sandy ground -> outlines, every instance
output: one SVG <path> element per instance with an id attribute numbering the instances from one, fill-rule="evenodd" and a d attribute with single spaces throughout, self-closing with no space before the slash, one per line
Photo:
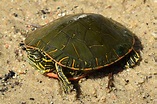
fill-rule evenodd
<path id="1" fill-rule="evenodd" d="M 34 2 L 27 0 L 1 0 L 0 3 L 0 71 L 0 103 L 3 104 L 114 104 L 112 103 L 119 104 L 157 104 L 157 35 L 157 0 L 34 0 Z M 114 89 L 109 93 L 106 87 L 108 82 L 108 78 L 106 74 L 99 72 L 96 74 L 87 78 L 83 78 L 79 83 L 82 93 L 78 99 L 76 99 L 76 92 L 74 91 L 67 95 L 62 95 L 59 87 L 58 80 L 51 78 L 51 79 L 42 75 L 32 67 L 28 64 L 25 51 L 20 50 L 19 43 L 24 40 L 28 33 L 32 31 L 33 27 L 31 25 L 35 26 L 42 25 L 46 24 L 60 17 L 69 14 L 83 13 L 81 12 L 87 13 L 91 12 L 94 13 L 98 13 L 115 20 L 119 22 L 134 32 L 139 39 L 144 49 L 140 51 L 142 59 L 137 67 L 126 69 L 114 75 Z M 9 70 L 13 70 L 10 73 Z"/>

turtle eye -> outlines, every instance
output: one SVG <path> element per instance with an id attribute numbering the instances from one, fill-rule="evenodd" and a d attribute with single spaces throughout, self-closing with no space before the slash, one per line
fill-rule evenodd
<path id="1" fill-rule="evenodd" d="M 38 54 L 34 54 L 36 55 L 33 55 L 33 58 L 36 60 L 40 60 L 41 58 L 42 57 Z"/>
<path id="2" fill-rule="evenodd" d="M 27 50 L 27 52 L 29 59 L 30 59 L 35 62 L 36 60 L 36 62 L 41 60 L 42 56 L 40 52 L 37 50 Z"/>
<path id="3" fill-rule="evenodd" d="M 33 59 L 37 61 L 40 61 L 42 57 L 41 53 L 39 51 L 35 51 L 32 55 Z"/>

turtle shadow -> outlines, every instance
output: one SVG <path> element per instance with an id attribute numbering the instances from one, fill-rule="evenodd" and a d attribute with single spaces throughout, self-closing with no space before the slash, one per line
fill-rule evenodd
<path id="1" fill-rule="evenodd" d="M 127 56 L 123 58 L 120 61 L 116 62 L 113 64 L 103 68 L 96 70 L 89 71 L 87 75 L 84 77 L 87 79 L 98 79 L 103 78 L 107 76 L 108 76 L 108 82 L 106 83 L 110 84 L 112 84 L 107 86 L 107 87 L 114 86 L 112 82 L 109 81 L 114 80 L 113 75 L 116 75 L 124 70 L 128 69 L 125 66 L 127 59 L 128 61 L 129 55 L 127 58 Z M 135 35 L 134 34 L 135 42 L 135 43 L 133 47 L 135 51 L 139 54 L 139 61 L 132 67 L 131 67 L 133 71 L 133 69 L 134 67 L 139 66 L 142 59 L 141 54 L 140 56 L 140 51 L 143 50 L 143 45 L 141 43 L 140 39 Z M 73 84 L 77 94 L 76 93 L 76 98 L 78 98 L 79 100 L 81 93 L 82 95 L 82 92 L 80 88 L 79 82 L 78 80 L 76 81 L 72 81 Z"/>

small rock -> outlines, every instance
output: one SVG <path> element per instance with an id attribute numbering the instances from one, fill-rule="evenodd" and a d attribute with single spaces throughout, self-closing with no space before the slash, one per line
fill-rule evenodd
<path id="1" fill-rule="evenodd" d="M 157 56 L 154 56 L 154 61 L 157 62 Z"/>
<path id="2" fill-rule="evenodd" d="M 30 98 L 30 100 L 36 100 L 34 98 Z"/>
<path id="3" fill-rule="evenodd" d="M 147 63 L 148 63 L 148 59 L 145 59 L 144 62 Z"/>
<path id="4" fill-rule="evenodd" d="M 153 35 L 154 39 L 157 39 L 157 31 L 153 32 L 152 33 L 152 37 Z"/>

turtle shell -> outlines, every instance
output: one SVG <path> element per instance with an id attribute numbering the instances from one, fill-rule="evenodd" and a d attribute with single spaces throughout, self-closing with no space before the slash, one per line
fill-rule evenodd
<path id="1" fill-rule="evenodd" d="M 81 14 L 78 14 L 65 16 L 54 21 L 44 26 L 39 28 L 35 31 L 30 34 L 29 35 L 25 40 L 26 48 L 33 48 L 38 49 L 43 52 L 50 58 L 55 62 L 61 66 L 76 70 L 89 70 L 102 68 L 106 66 L 108 66 L 114 63 L 122 58 L 129 53 L 133 49 L 134 39 L 134 38 L 131 32 L 126 28 L 120 24 L 113 20 L 108 18 L 103 17 L 102 15 L 90 13 L 85 13 Z"/>

